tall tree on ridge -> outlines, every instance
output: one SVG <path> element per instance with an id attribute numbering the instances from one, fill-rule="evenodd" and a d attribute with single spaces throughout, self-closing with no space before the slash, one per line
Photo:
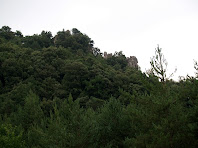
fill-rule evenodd
<path id="1" fill-rule="evenodd" d="M 151 71 L 160 81 L 164 83 L 167 79 L 173 76 L 173 75 L 176 71 L 176 68 L 175 70 L 168 78 L 167 75 L 167 66 L 168 64 L 162 52 L 162 48 L 159 47 L 159 44 L 155 50 L 155 57 L 154 55 L 151 59 L 150 65 L 151 63 Z"/>

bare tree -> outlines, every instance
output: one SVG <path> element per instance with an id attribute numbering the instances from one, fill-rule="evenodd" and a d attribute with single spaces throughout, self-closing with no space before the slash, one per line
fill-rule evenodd
<path id="1" fill-rule="evenodd" d="M 168 64 L 162 52 L 162 50 L 163 49 L 159 48 L 159 44 L 155 50 L 155 57 L 154 55 L 151 59 L 150 65 L 151 63 L 151 70 L 150 70 L 152 73 L 153 74 L 158 77 L 158 78 L 161 82 L 165 82 L 168 79 L 173 76 L 173 75 L 176 71 L 176 68 L 175 71 L 171 74 L 170 74 L 168 78 L 167 75 L 167 66 Z"/>
<path id="2" fill-rule="evenodd" d="M 196 77 L 198 77 L 198 65 L 197 61 L 194 60 L 194 67 L 196 71 Z"/>

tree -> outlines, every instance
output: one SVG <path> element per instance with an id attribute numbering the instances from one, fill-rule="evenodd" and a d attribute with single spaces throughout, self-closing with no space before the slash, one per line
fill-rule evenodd
<path id="1" fill-rule="evenodd" d="M 0 30 L 0 36 L 6 39 L 6 40 L 10 40 L 14 38 L 14 33 L 12 32 L 10 27 L 8 26 L 3 26 Z"/>
<path id="2" fill-rule="evenodd" d="M 28 130 L 31 126 L 35 124 L 39 124 L 41 120 L 43 117 L 43 112 L 41 108 L 39 97 L 34 93 L 30 90 L 30 91 L 26 98 L 25 99 L 25 103 L 23 108 L 19 108 L 18 113 L 19 116 L 18 117 L 20 122 L 25 130 Z"/>
<path id="3" fill-rule="evenodd" d="M 16 30 L 15 35 L 15 36 L 19 37 L 23 37 L 23 35 L 20 31 Z"/>
<path id="4" fill-rule="evenodd" d="M 100 49 L 98 48 L 93 48 L 92 51 L 94 56 L 96 56 L 100 54 Z"/>
<path id="5" fill-rule="evenodd" d="M 71 37 L 71 33 L 68 29 L 67 31 L 62 30 L 64 31 L 59 31 L 55 37 L 54 38 L 54 42 L 55 46 L 60 47 L 58 46 L 62 46 L 66 48 L 69 47 L 71 47 L 73 42 L 74 42 L 72 36 Z"/>
<path id="6" fill-rule="evenodd" d="M 196 71 L 196 77 L 198 77 L 198 65 L 197 61 L 194 60 L 194 67 Z"/>
<path id="7" fill-rule="evenodd" d="M 72 62 L 74 63 L 69 63 L 65 64 L 64 68 L 65 70 L 65 74 L 62 81 L 62 85 L 65 90 L 67 90 L 67 94 L 71 92 L 74 97 L 76 99 L 84 89 L 85 87 L 85 82 L 88 78 L 88 70 L 86 66 L 80 62 Z"/>
<path id="8" fill-rule="evenodd" d="M 127 66 L 127 60 L 125 56 L 122 52 L 122 51 L 118 52 L 115 52 L 113 56 L 109 58 L 107 58 L 107 64 L 113 66 L 116 70 L 123 69 Z"/>
<path id="9" fill-rule="evenodd" d="M 40 35 L 39 34 L 40 38 L 41 46 L 44 47 L 48 48 L 49 47 L 53 44 L 52 35 L 53 34 L 49 31 L 42 31 Z"/>
<path id="10" fill-rule="evenodd" d="M 82 34 L 78 29 L 74 28 L 72 30 L 72 34 L 74 35 L 78 34 Z"/>
<path id="11" fill-rule="evenodd" d="M 110 98 L 108 102 L 106 102 L 102 108 L 101 107 L 100 113 L 97 118 L 96 125 L 96 132 L 93 136 L 95 140 L 95 144 L 98 144 L 98 147 L 123 147 L 122 142 L 128 134 L 129 128 L 129 124 L 125 124 L 127 123 L 127 119 L 124 109 L 125 111 L 125 109 L 119 101 L 113 98 Z"/>
<path id="12" fill-rule="evenodd" d="M 11 32 L 11 28 L 8 26 L 4 26 L 0 29 L 0 33 L 5 32 Z"/>
<path id="13" fill-rule="evenodd" d="M 168 78 L 172 77 L 174 73 L 172 73 L 167 79 L 167 66 L 168 64 L 162 52 L 162 50 L 163 49 L 159 48 L 159 44 L 155 50 L 155 57 L 154 55 L 151 59 L 150 65 L 151 63 L 151 73 L 158 77 L 158 78 L 161 82 L 165 82 Z M 176 73 L 176 68 L 175 71 Z"/>
<path id="14" fill-rule="evenodd" d="M 17 131 L 15 126 L 14 128 L 11 124 L 0 124 L 0 147 L 5 148 L 23 148 L 25 143 L 24 142 L 22 139 L 22 130 L 19 134 Z"/>

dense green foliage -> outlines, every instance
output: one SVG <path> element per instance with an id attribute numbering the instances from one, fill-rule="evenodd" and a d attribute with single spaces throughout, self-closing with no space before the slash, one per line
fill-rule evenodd
<path id="1" fill-rule="evenodd" d="M 104 59 L 99 49 L 94 47 L 94 42 L 86 35 L 75 29 L 58 32 L 56 36 L 52 36 L 51 32 L 43 31 L 39 35 L 27 36 L 24 37 L 20 31 L 13 32 L 7 25 L 0 29 L 0 147 L 5 148 L 17 147 L 15 148 L 25 147 L 44 148 L 55 147 L 59 148 L 70 147 L 82 148 L 105 147 L 155 147 L 159 148 L 170 147 L 174 148 L 181 147 L 198 147 L 198 82 L 197 77 L 188 77 L 177 82 L 170 80 L 166 80 L 160 81 L 158 76 L 153 73 L 145 74 L 138 69 L 132 68 L 127 66 L 127 60 L 125 56 L 122 52 L 117 52 L 111 57 Z"/>

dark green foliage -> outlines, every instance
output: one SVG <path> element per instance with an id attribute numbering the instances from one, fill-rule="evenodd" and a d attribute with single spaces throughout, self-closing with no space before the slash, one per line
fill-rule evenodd
<path id="1" fill-rule="evenodd" d="M 51 46 L 52 45 L 53 45 L 52 35 L 51 32 L 46 31 L 42 31 L 40 35 L 34 34 L 36 35 L 31 36 L 27 36 L 22 39 L 23 45 L 25 47 L 31 48 L 37 50 L 41 50 L 43 48 L 47 48 Z"/>
<path id="2" fill-rule="evenodd" d="M 18 110 L 18 118 L 15 120 L 18 120 L 19 123 L 23 125 L 21 126 L 26 130 L 27 130 L 32 126 L 36 124 L 40 124 L 41 122 L 42 117 L 43 119 L 43 111 L 42 111 L 39 99 L 39 97 L 31 91 L 30 91 L 28 95 L 27 96 L 26 98 L 25 96 L 25 102 L 24 107 L 19 107 Z"/>
<path id="3" fill-rule="evenodd" d="M 88 80 L 88 70 L 86 66 L 80 62 L 74 62 L 72 63 L 66 63 L 64 67 L 64 74 L 65 74 L 62 81 L 62 84 L 66 91 L 67 89 L 69 95 L 71 92 L 76 99 L 85 88 L 85 81 Z"/>
<path id="4" fill-rule="evenodd" d="M 55 37 L 54 39 L 54 43 L 58 48 L 58 46 L 62 46 L 66 48 L 70 48 L 69 47 L 75 52 L 79 49 L 81 49 L 85 52 L 91 51 L 93 46 L 93 42 L 88 36 L 83 34 L 78 30 L 75 28 L 73 29 L 72 30 L 72 35 L 71 33 L 68 29 L 67 31 L 62 30 L 64 31 L 59 31 Z"/>
<path id="5" fill-rule="evenodd" d="M 0 37 L 1 37 L 7 40 L 10 40 L 14 38 L 14 34 L 11 30 L 11 28 L 7 26 L 3 26 L 0 30 Z"/>
<path id="6" fill-rule="evenodd" d="M 102 107 L 99 115 L 98 115 L 96 127 L 96 135 L 93 136 L 96 138 L 95 142 L 98 146 L 99 147 L 111 146 L 112 147 L 123 147 L 123 145 L 122 143 L 125 138 L 129 133 L 129 129 L 130 127 L 128 123 L 127 116 L 125 113 L 125 107 L 121 105 L 121 104 L 118 100 L 111 98 L 110 98 L 109 102 L 108 102 Z"/>
<path id="7" fill-rule="evenodd" d="M 113 56 L 111 57 L 113 58 L 108 58 L 107 60 L 107 64 L 111 65 L 112 66 L 117 70 L 125 68 L 127 65 L 127 61 L 125 55 L 122 55 L 124 54 L 120 51 L 121 52 L 115 52 Z"/>
<path id="8" fill-rule="evenodd" d="M 9 26 L 3 26 L 0 30 L 0 147 L 40 147 L 44 148 L 55 147 L 97 148 L 102 147 L 154 147 L 159 148 L 168 147 L 172 148 L 183 147 L 198 147 L 198 82 L 197 77 L 188 77 L 178 82 L 166 79 L 164 66 L 158 76 L 153 73 L 142 73 L 140 70 L 128 67 L 127 59 L 122 52 L 116 52 L 113 56 L 106 59 L 101 56 L 100 49 L 94 47 L 94 41 L 86 35 L 75 28 L 70 31 L 60 31 L 53 37 L 50 31 L 42 31 L 40 35 L 25 36 L 19 31 L 13 32 Z M 195 70 L 198 70 L 197 65 L 195 61 Z M 157 48 L 160 53 L 162 59 L 161 49 Z M 156 68 L 153 61 L 152 65 Z"/>

